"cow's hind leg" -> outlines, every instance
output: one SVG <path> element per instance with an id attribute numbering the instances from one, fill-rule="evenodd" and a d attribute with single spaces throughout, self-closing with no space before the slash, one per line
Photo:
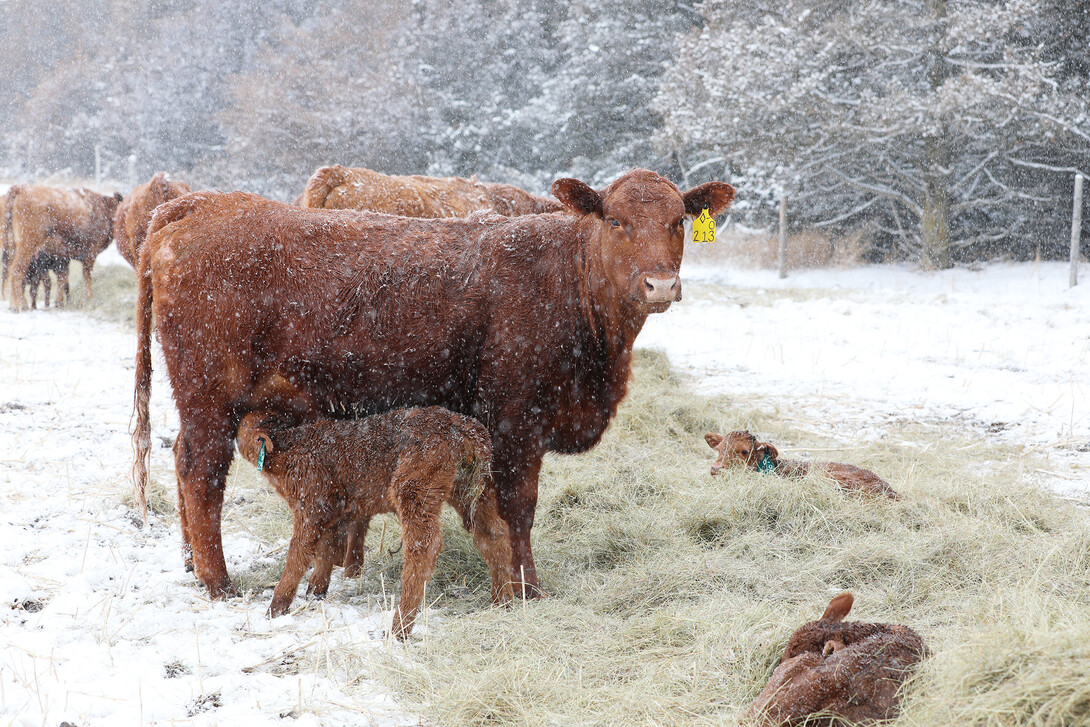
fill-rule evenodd
<path id="1" fill-rule="evenodd" d="M 401 523 L 404 554 L 401 592 L 394 615 L 392 631 L 396 639 L 403 641 L 410 633 L 428 582 L 433 574 L 442 544 L 440 518 L 443 502 L 447 500 L 453 485 L 455 470 L 454 462 L 434 462 L 425 452 L 414 456 L 404 456 L 394 474 L 392 488 L 395 493 L 395 509 Z"/>
<path id="2" fill-rule="evenodd" d="M 188 543 L 192 556 L 191 564 L 197 578 L 205 584 L 212 598 L 224 598 L 239 593 L 228 577 L 222 545 L 221 516 L 227 472 L 233 457 L 233 433 L 230 416 L 215 417 L 204 414 L 185 418 L 174 446 L 176 470 L 178 481 L 180 508 L 183 514 L 183 541 Z"/>

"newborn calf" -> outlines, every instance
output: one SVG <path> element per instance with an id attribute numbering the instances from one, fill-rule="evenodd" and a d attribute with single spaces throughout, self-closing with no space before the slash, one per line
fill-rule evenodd
<path id="1" fill-rule="evenodd" d="M 395 512 L 401 524 L 405 552 L 400 596 L 393 622 L 393 634 L 401 641 L 409 634 L 426 585 L 433 572 L 441 546 L 440 513 L 444 501 L 455 507 L 491 572 L 493 603 L 503 603 L 512 597 L 511 555 L 507 525 L 498 515 L 496 495 L 490 478 L 491 450 L 489 433 L 478 421 L 435 407 L 397 410 L 355 421 L 320 420 L 294 428 L 271 412 L 253 412 L 242 418 L 237 436 L 239 450 L 245 459 L 259 468 L 293 511 L 293 530 L 283 574 L 275 590 L 269 613 L 273 617 L 286 613 L 308 564 L 315 563 L 307 594 L 326 595 L 334 560 L 343 557 L 348 575 L 362 567 L 363 538 L 371 516 Z"/>
<path id="2" fill-rule="evenodd" d="M 733 431 L 725 437 L 714 433 L 705 433 L 705 439 L 709 446 L 717 451 L 718 456 L 711 468 L 711 475 L 717 475 L 720 470 L 729 466 L 742 466 L 759 472 L 772 472 L 786 478 L 803 478 L 813 469 L 835 480 L 844 489 L 896 500 L 903 499 L 886 481 L 871 471 L 848 464 L 832 462 L 808 462 L 797 460 L 780 460 L 777 448 L 766 442 L 759 442 L 749 431 Z"/>
<path id="3" fill-rule="evenodd" d="M 811 725 L 867 724 L 896 717 L 899 707 L 898 691 L 908 675 L 929 652 L 921 637 L 910 628 L 898 625 L 855 622 L 842 622 L 854 603 L 851 592 L 843 592 L 833 598 L 820 620 L 805 624 L 794 633 L 787 645 L 781 662 L 750 709 L 750 718 L 767 727 L 804 724 Z M 807 721 L 807 717 L 820 712 L 824 718 Z"/>

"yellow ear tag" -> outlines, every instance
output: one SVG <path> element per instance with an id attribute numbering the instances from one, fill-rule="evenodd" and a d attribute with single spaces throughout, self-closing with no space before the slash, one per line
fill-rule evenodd
<path id="1" fill-rule="evenodd" d="M 716 226 L 714 218 L 710 216 L 708 207 L 704 207 L 699 217 L 694 220 L 692 226 L 692 238 L 693 242 L 702 243 L 711 243 L 715 241 L 715 232 Z"/>

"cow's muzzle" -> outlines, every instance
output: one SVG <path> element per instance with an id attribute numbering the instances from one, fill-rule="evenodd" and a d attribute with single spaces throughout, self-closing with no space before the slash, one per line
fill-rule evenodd
<path id="1" fill-rule="evenodd" d="M 678 301 L 682 298 L 680 277 L 675 275 L 655 273 L 641 275 L 639 286 L 639 298 L 641 302 L 654 304 L 669 303 Z"/>

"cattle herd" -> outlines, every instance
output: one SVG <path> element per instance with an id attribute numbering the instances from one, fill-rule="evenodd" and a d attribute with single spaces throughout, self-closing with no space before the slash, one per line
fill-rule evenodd
<path id="1" fill-rule="evenodd" d="M 553 183 L 551 200 L 508 186 L 469 179 L 390 175 L 333 165 L 318 170 L 292 205 L 241 192 L 196 191 L 160 172 L 126 197 L 35 185 L 14 184 L 0 201 L 4 286 L 12 311 L 35 307 L 40 283 L 50 303 L 50 271 L 56 276 L 56 305 L 65 303 L 69 261 L 80 260 L 89 297 L 94 260 L 112 240 L 137 273 L 134 477 L 138 501 L 144 510 L 150 446 L 151 336 L 157 331 L 181 422 L 174 449 L 184 561 L 215 599 L 237 594 L 226 570 L 220 525 L 226 477 L 236 449 L 264 475 L 291 507 L 294 527 L 283 575 L 273 594 L 270 617 L 287 612 L 307 567 L 314 565 L 307 593 L 324 596 L 334 564 L 359 573 L 369 519 L 391 512 L 402 522 L 405 562 L 392 633 L 406 639 L 441 545 L 437 516 L 444 501 L 456 509 L 491 572 L 493 603 L 543 596 L 530 545 L 542 458 L 546 452 L 583 453 L 599 441 L 627 391 L 633 344 L 647 317 L 681 299 L 680 266 L 687 218 L 724 213 L 735 193 L 726 183 L 710 182 L 686 191 L 647 169 L 629 171 L 600 191 L 569 177 Z M 751 709 L 752 720 L 770 725 L 885 719 L 897 713 L 897 690 L 928 649 L 908 627 L 843 621 L 853 599 L 848 592 L 834 599 L 822 618 L 794 634 L 772 678 Z M 901 499 L 880 476 L 848 464 L 781 461 L 775 448 L 745 432 L 705 436 L 718 455 L 712 474 L 730 465 L 796 478 L 817 471 L 858 495 Z"/>

